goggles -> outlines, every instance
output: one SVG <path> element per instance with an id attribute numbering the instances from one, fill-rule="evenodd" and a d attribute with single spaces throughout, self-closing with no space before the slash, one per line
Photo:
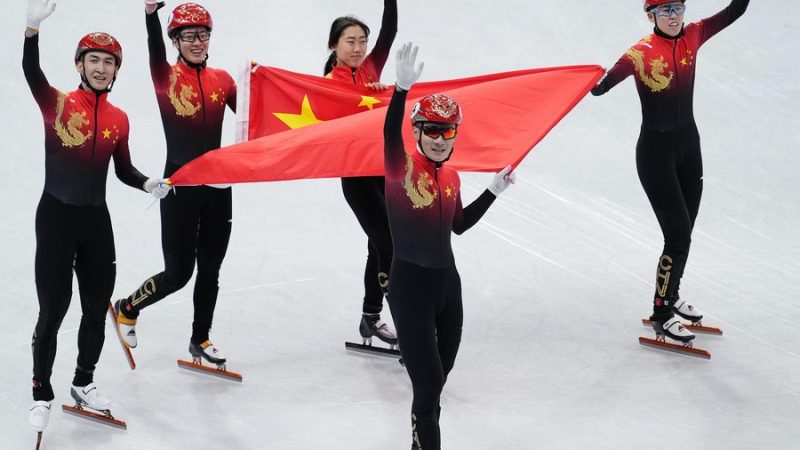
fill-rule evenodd
<path id="1" fill-rule="evenodd" d="M 671 16 L 674 12 L 674 14 L 679 16 L 684 14 L 686 9 L 686 5 L 682 3 L 668 3 L 670 4 L 661 5 L 654 8 L 649 11 L 657 17 L 666 17 Z"/>
<path id="2" fill-rule="evenodd" d="M 457 134 L 457 128 L 453 127 L 425 123 L 419 126 L 423 134 L 427 136 L 432 139 L 437 139 L 441 136 L 445 140 L 450 140 L 455 138 Z"/>
<path id="3" fill-rule="evenodd" d="M 207 30 L 200 31 L 187 31 L 179 33 L 177 37 L 181 41 L 187 43 L 192 43 L 197 39 L 201 42 L 205 42 L 209 40 L 211 35 L 211 32 Z"/>

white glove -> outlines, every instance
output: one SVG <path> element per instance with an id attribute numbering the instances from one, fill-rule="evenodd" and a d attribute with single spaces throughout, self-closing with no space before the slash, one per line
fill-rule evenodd
<path id="1" fill-rule="evenodd" d="M 144 190 L 149 193 L 154 197 L 160 200 L 166 197 L 169 193 L 171 189 L 170 185 L 168 185 L 166 180 L 162 179 L 156 179 L 150 178 L 145 181 L 143 186 Z"/>
<path id="2" fill-rule="evenodd" d="M 145 11 L 147 15 L 154 13 L 158 8 L 158 3 L 160 3 L 156 0 L 144 0 L 145 7 Z"/>
<path id="3" fill-rule="evenodd" d="M 413 83 L 418 81 L 425 63 L 420 63 L 416 70 L 414 69 L 418 48 L 409 43 L 404 44 L 397 53 L 396 70 L 397 77 L 396 86 L 404 91 L 408 91 Z"/>
<path id="4" fill-rule="evenodd" d="M 512 169 L 511 166 L 506 166 L 504 169 L 497 173 L 496 173 L 492 182 L 487 189 L 496 196 L 498 196 L 506 189 L 512 184 L 514 184 L 516 180 L 516 176 L 514 172 L 511 172 Z"/>
<path id="5" fill-rule="evenodd" d="M 52 14 L 56 6 L 56 0 L 28 0 L 27 17 L 27 27 L 35 30 L 39 29 L 41 22 Z"/>

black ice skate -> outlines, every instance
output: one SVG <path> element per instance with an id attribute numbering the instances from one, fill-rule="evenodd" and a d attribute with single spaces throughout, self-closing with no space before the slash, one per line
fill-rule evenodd
<path id="1" fill-rule="evenodd" d="M 394 357 L 400 357 L 400 352 L 397 346 L 397 337 L 394 331 L 384 322 L 380 318 L 380 314 L 371 314 L 363 313 L 359 328 L 359 332 L 363 340 L 361 344 L 346 342 L 346 349 L 371 354 Z M 372 337 L 376 337 L 381 341 L 389 345 L 390 349 L 374 346 L 372 346 Z"/>
<path id="2" fill-rule="evenodd" d="M 179 367 L 197 372 L 208 374 L 238 382 L 242 382 L 243 378 L 241 374 L 227 370 L 226 365 L 227 360 L 220 349 L 212 344 L 210 341 L 206 341 L 201 344 L 190 343 L 189 347 L 189 351 L 192 356 L 192 362 L 180 359 L 177 362 Z M 217 367 L 206 366 L 201 362 L 205 360 Z"/>

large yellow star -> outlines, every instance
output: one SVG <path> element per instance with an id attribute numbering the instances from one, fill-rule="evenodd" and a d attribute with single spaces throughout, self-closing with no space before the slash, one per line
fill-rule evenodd
<path id="1" fill-rule="evenodd" d="M 685 57 L 681 59 L 680 63 L 684 66 L 688 65 L 687 59 Z"/>
<path id="2" fill-rule="evenodd" d="M 357 105 L 358 107 L 365 106 L 370 110 L 374 109 L 373 108 L 373 105 L 380 103 L 381 103 L 381 101 L 374 97 L 370 96 L 361 96 L 361 102 Z"/>
<path id="3" fill-rule="evenodd" d="M 216 92 L 212 92 L 210 96 L 211 100 L 216 103 L 218 100 L 218 94 Z"/>
<path id="4" fill-rule="evenodd" d="M 273 113 L 276 117 L 286 124 L 290 129 L 294 129 L 322 122 L 315 115 L 310 106 L 309 100 L 307 95 L 305 95 L 301 105 L 301 110 L 300 114 L 280 113 Z"/>
<path id="5" fill-rule="evenodd" d="M 106 129 L 102 131 L 103 135 L 103 136 L 105 139 L 109 139 L 111 134 L 111 131 L 106 128 Z"/>
<path id="6" fill-rule="evenodd" d="M 452 190 L 450 186 L 447 186 L 445 190 L 447 197 L 450 198 L 452 193 Z"/>

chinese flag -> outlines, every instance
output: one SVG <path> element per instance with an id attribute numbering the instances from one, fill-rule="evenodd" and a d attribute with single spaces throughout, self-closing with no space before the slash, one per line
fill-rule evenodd
<path id="1" fill-rule="evenodd" d="M 255 66 L 250 72 L 248 101 L 241 114 L 248 114 L 239 131 L 241 137 L 249 140 L 206 153 L 182 167 L 169 179 L 173 185 L 220 184 L 318 178 L 383 175 L 383 124 L 392 89 L 380 93 L 348 83 L 266 67 Z M 446 93 L 461 104 L 464 117 L 457 136 L 453 156 L 447 164 L 461 171 L 497 171 L 508 165 L 516 167 L 527 154 L 586 94 L 603 75 L 601 66 L 588 65 L 524 70 L 459 79 L 415 84 L 409 93 L 406 109 L 409 114 L 415 100 L 432 93 Z M 404 130 L 404 139 L 411 150 L 415 144 L 409 125 Z"/>

